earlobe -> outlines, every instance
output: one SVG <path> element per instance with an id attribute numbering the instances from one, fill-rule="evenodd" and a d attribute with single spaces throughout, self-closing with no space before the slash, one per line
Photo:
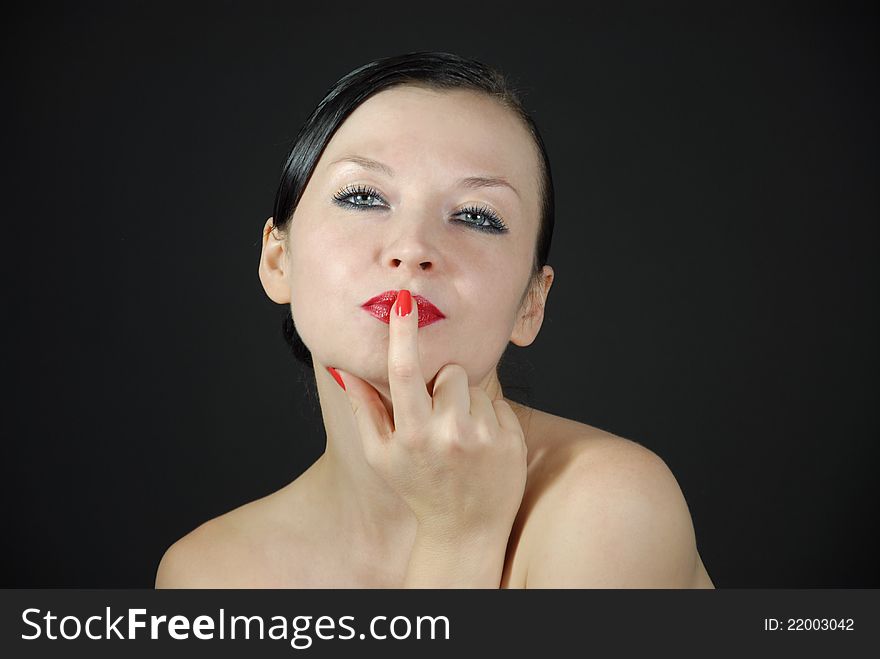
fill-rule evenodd
<path id="1" fill-rule="evenodd" d="M 286 259 L 285 238 L 284 234 L 276 231 L 271 216 L 264 225 L 262 233 L 262 245 L 259 266 L 259 276 L 267 296 L 274 302 L 280 304 L 288 304 L 290 300 L 290 291 L 285 272 Z"/>
<path id="2" fill-rule="evenodd" d="M 543 323 L 544 312 L 543 305 L 536 305 L 532 304 L 530 309 L 529 309 L 519 317 L 509 340 L 516 345 L 521 347 L 525 347 L 533 343 Z"/>
<path id="3" fill-rule="evenodd" d="M 525 347 L 534 342 L 542 326 L 547 297 L 554 278 L 554 271 L 550 266 L 544 265 L 540 284 L 529 290 L 526 299 L 511 336 L 510 341 L 519 347 Z"/>

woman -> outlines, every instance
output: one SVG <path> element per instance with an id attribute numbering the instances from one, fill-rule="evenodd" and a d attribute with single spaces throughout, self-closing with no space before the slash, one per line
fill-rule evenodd
<path id="1" fill-rule="evenodd" d="M 594 587 L 713 587 L 697 551 L 691 517 L 677 482 L 662 460 L 641 445 L 580 423 L 522 405 L 505 398 L 495 370 L 508 343 L 529 346 L 539 333 L 554 272 L 546 263 L 553 227 L 553 189 L 549 163 L 538 129 L 500 73 L 478 62 L 443 53 L 412 53 L 372 62 L 346 75 L 330 90 L 301 130 L 287 159 L 272 215 L 263 228 L 259 275 L 268 297 L 291 310 L 284 330 L 296 357 L 314 369 L 327 439 L 326 452 L 306 471 L 283 489 L 205 523 L 168 548 L 159 566 L 155 587 L 497 588 Z"/>

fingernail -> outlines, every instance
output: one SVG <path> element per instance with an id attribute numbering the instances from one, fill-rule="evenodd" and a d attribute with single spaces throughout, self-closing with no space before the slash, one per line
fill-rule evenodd
<path id="1" fill-rule="evenodd" d="M 339 373 L 332 367 L 327 366 L 327 369 L 343 390 L 347 390 L 346 389 L 345 385 Z"/>
<path id="2" fill-rule="evenodd" d="M 404 317 L 410 314 L 412 310 L 412 298 L 409 290 L 401 289 L 398 293 L 396 305 L 398 317 Z"/>

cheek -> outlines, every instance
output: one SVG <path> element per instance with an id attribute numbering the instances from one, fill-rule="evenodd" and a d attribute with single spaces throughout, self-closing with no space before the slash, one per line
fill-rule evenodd
<path id="1" fill-rule="evenodd" d="M 289 280 L 291 292 L 291 311 L 298 333 L 309 348 L 321 344 L 322 337 L 328 337 L 339 331 L 340 320 L 337 313 L 351 304 L 352 286 L 358 271 L 363 272 L 363 264 L 358 260 L 364 258 L 363 247 L 359 247 L 350 240 L 344 240 L 329 231 L 322 231 L 304 222 L 298 229 L 291 234 L 289 267 L 290 271 Z"/>
<path id="2" fill-rule="evenodd" d="M 470 323 L 475 323 L 484 326 L 484 334 L 488 333 L 493 334 L 498 332 L 500 327 L 505 327 L 510 324 L 514 312 L 512 308 L 515 303 L 515 294 L 509 280 L 505 276 L 503 282 L 493 281 L 494 275 L 486 275 L 475 280 L 471 280 L 466 288 L 462 288 L 461 295 L 469 311 L 468 316 Z"/>
<path id="3" fill-rule="evenodd" d="M 486 321 L 494 324 L 511 324 L 518 310 L 519 301 L 526 283 L 527 274 L 525 266 L 525 258 L 518 255 L 518 246 L 513 245 L 514 253 L 507 253 L 502 250 L 497 250 L 491 253 L 485 251 L 481 254 L 472 256 L 463 262 L 472 264 L 463 280 L 467 289 L 462 291 L 462 295 L 475 302 L 477 315 L 482 309 L 486 316 Z"/>
<path id="4" fill-rule="evenodd" d="M 291 287 L 302 289 L 303 294 L 319 293 L 324 289 L 340 290 L 338 286 L 351 281 L 352 272 L 363 271 L 364 266 L 362 262 L 365 257 L 363 241 L 354 241 L 348 233 L 341 231 L 338 225 L 317 216 L 316 218 L 305 218 L 291 235 Z"/>
<path id="5" fill-rule="evenodd" d="M 453 331 L 455 335 L 454 344 L 448 347 L 455 353 L 455 358 L 450 360 L 464 365 L 472 382 L 478 381 L 493 368 L 506 348 L 515 325 L 522 286 L 507 270 L 507 275 L 499 275 L 501 265 L 495 272 L 483 270 L 466 278 L 467 284 L 459 288 L 459 303 L 463 316 Z"/>

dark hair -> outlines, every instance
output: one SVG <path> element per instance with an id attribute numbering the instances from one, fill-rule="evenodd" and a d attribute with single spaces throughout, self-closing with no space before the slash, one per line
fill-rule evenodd
<path id="1" fill-rule="evenodd" d="M 554 194 L 550 166 L 543 141 L 533 119 L 523 106 L 517 91 L 513 89 L 501 72 L 478 61 L 443 52 L 414 52 L 373 61 L 350 72 L 334 84 L 302 126 L 287 156 L 274 204 L 273 227 L 285 232 L 316 165 L 335 132 L 355 109 L 376 93 L 396 86 L 410 84 L 441 90 L 466 89 L 484 93 L 494 98 L 519 116 L 533 136 L 541 162 L 540 196 L 542 201 L 540 224 L 533 261 L 533 273 L 520 301 L 524 300 L 535 278 L 539 276 L 548 257 L 554 224 Z M 297 360 L 314 370 L 311 354 L 296 331 L 289 305 L 282 324 L 283 335 Z"/>

